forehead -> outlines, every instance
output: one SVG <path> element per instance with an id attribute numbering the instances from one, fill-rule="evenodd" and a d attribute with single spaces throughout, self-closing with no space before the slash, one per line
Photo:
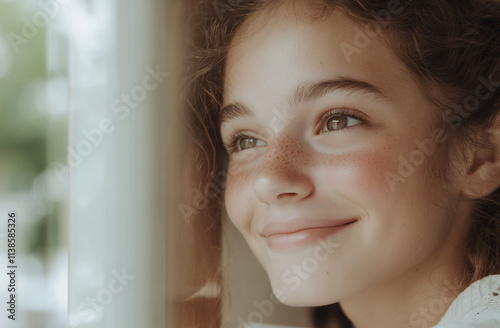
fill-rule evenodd
<path id="1" fill-rule="evenodd" d="M 277 102 L 288 97 L 303 81 L 313 81 L 344 77 L 367 82 L 374 85 L 384 93 L 395 101 L 403 101 L 415 93 L 416 82 L 413 76 L 401 62 L 387 44 L 381 31 L 374 35 L 372 27 L 363 25 L 353 21 L 340 11 L 336 10 L 322 18 L 315 18 L 307 14 L 300 15 L 303 10 L 292 9 L 284 7 L 271 15 L 262 13 L 254 14 L 239 28 L 233 40 L 227 57 L 224 87 L 224 104 L 239 101 L 258 106 L 259 101 L 266 101 L 268 106 L 281 106 Z"/>

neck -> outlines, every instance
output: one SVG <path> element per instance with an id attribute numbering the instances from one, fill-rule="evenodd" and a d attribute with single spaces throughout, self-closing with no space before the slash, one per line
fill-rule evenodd
<path id="1" fill-rule="evenodd" d="M 406 277 L 402 277 L 396 281 L 387 282 L 344 301 L 340 303 L 345 313 L 356 328 L 400 328 L 409 327 L 430 328 L 438 323 L 458 294 L 464 289 L 456 273 L 461 269 L 451 271 L 445 270 L 434 271 L 431 276 L 421 270 L 416 269 L 408 273 Z M 454 267 L 450 265 L 447 269 Z"/>
<path id="2" fill-rule="evenodd" d="M 455 240 L 447 243 L 448 247 L 443 248 L 438 254 L 434 254 L 423 263 L 416 265 L 405 272 L 387 281 L 374 286 L 340 302 L 343 311 L 353 324 L 355 328 L 403 328 L 407 327 L 430 328 L 437 324 L 442 318 L 453 301 L 465 288 L 462 280 L 466 262 L 465 257 L 457 254 L 466 254 L 465 236 L 457 236 Z"/>

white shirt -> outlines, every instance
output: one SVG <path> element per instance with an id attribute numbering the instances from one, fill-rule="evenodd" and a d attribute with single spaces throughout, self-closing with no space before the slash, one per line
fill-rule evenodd
<path id="1" fill-rule="evenodd" d="M 461 293 L 458 296 L 450 306 L 448 310 L 439 323 L 434 328 L 500 328 L 500 275 L 491 275 L 475 282 L 468 287 Z"/>

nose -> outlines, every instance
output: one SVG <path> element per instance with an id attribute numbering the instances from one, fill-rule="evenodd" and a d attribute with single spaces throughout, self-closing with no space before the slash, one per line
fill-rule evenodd
<path id="1" fill-rule="evenodd" d="M 312 180 L 307 171 L 310 160 L 310 156 L 304 151 L 299 142 L 288 137 L 288 140 L 274 141 L 275 144 L 268 143 L 264 157 L 264 161 L 254 178 L 253 183 L 253 188 L 256 198 L 260 201 L 267 204 L 292 202 L 301 200 L 306 198 L 312 194 L 314 190 L 314 185 Z"/>

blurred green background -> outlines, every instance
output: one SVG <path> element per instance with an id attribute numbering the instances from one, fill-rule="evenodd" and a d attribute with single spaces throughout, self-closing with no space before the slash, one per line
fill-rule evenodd
<path id="1" fill-rule="evenodd" d="M 52 280 L 67 276 L 66 206 L 68 183 L 66 178 L 55 175 L 50 165 L 55 162 L 66 163 L 68 122 L 67 54 L 65 48 L 66 40 L 56 16 L 45 21 L 36 19 L 42 10 L 37 1 L 25 0 L 7 1 L 0 1 L 0 193 L 0 216 L 11 210 L 18 211 L 17 257 L 20 266 L 19 275 L 19 299 L 23 299 L 23 309 L 26 313 L 26 327 L 54 327 L 60 323 L 65 312 L 66 288 Z M 0 245 L 0 256 L 6 252 L 6 245 Z M 5 233 L 6 226 L 2 224 L 0 231 Z M 36 28 L 28 30 L 30 24 Z M 28 38 L 26 31 L 31 32 Z"/>

